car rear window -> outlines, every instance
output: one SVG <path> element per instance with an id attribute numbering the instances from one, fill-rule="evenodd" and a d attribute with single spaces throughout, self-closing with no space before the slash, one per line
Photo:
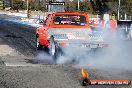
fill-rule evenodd
<path id="1" fill-rule="evenodd" d="M 54 19 L 53 21 L 55 25 L 72 25 L 81 26 L 85 26 L 86 24 L 86 17 L 85 16 L 77 15 L 56 15 L 55 14 Z"/>

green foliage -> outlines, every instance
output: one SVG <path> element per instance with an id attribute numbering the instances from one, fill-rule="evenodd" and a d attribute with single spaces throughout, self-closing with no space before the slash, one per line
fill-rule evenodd
<path id="1" fill-rule="evenodd" d="M 80 8 L 79 8 L 80 10 L 79 11 L 83 11 L 88 12 L 92 14 L 101 14 L 105 11 L 111 14 L 114 13 L 118 14 L 117 13 L 118 9 L 118 0 L 80 0 L 80 6 L 79 4 Z M 49 3 L 47 2 L 51 0 L 41 0 L 41 2 L 38 1 L 40 0 L 29 0 L 29 9 L 34 10 L 38 10 L 47 11 L 46 8 L 46 3 Z M 126 12 L 128 14 L 132 15 L 132 0 L 121 0 L 121 12 Z M 78 4 L 78 0 L 72 0 L 74 1 L 68 0 L 64 0 L 65 4 L 65 7 L 66 11 L 78 11 Z M 13 6 L 14 8 L 12 9 L 25 9 L 27 8 L 26 5 L 26 0 L 25 1 L 25 2 L 22 2 L 22 0 L 13 0 Z M 104 8 L 108 8 L 109 9 L 104 9 Z M 105 6 L 103 5 L 106 4 Z"/>

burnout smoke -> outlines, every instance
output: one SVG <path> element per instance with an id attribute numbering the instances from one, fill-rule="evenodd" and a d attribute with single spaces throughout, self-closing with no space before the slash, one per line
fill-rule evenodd
<path id="1" fill-rule="evenodd" d="M 105 69 L 112 68 L 117 69 L 132 70 L 131 58 L 132 60 L 132 55 L 130 51 L 131 49 L 126 46 L 130 46 L 131 42 L 127 41 L 121 40 L 117 34 L 118 33 L 111 32 L 109 28 L 110 27 L 108 27 L 104 29 L 101 28 L 103 27 L 97 27 L 101 30 L 103 30 L 103 35 L 101 35 L 105 38 L 103 39 L 110 45 L 106 48 L 103 48 L 94 52 L 95 51 L 88 52 L 90 51 L 85 51 L 85 48 L 84 50 L 82 49 L 73 48 L 69 48 L 65 50 L 66 49 L 62 50 L 67 53 L 67 54 L 59 58 L 57 62 L 59 63 L 57 64 L 62 64 L 67 63 L 67 62 L 76 60 L 77 62 L 76 64 L 79 66 L 89 66 L 97 68 Z"/>
<path id="2" fill-rule="evenodd" d="M 51 56 L 47 53 L 43 51 L 39 52 L 38 52 L 35 58 L 35 62 L 37 63 L 44 64 L 52 64 L 53 62 L 53 60 Z"/>

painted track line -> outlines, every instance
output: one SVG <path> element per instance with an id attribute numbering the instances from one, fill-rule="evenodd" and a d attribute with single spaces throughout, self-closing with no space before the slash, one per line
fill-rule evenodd
<path id="1" fill-rule="evenodd" d="M 9 67 L 37 67 L 44 66 L 40 64 L 36 64 L 24 63 L 11 63 L 5 62 L 4 64 Z"/>

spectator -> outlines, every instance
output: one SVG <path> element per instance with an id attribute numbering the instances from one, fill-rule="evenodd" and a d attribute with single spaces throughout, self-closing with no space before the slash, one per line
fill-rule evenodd
<path id="1" fill-rule="evenodd" d="M 113 15 L 112 18 L 112 20 L 110 20 L 110 28 L 112 32 L 115 32 L 117 27 L 117 20 L 115 19 L 115 15 Z"/>

